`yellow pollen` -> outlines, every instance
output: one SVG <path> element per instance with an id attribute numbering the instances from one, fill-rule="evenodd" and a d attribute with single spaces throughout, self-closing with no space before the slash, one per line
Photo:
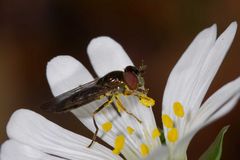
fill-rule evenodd
<path id="1" fill-rule="evenodd" d="M 120 153 L 124 146 L 125 142 L 125 137 L 122 135 L 120 135 L 115 138 L 115 143 L 114 148 L 112 152 L 115 154 L 120 154 Z"/>
<path id="2" fill-rule="evenodd" d="M 179 102 L 175 102 L 173 105 L 173 109 L 176 116 L 179 117 L 183 117 L 184 115 L 184 109 L 181 103 Z"/>
<path id="3" fill-rule="evenodd" d="M 155 100 L 151 98 L 144 94 L 141 94 L 140 97 L 140 103 L 147 107 L 150 107 L 155 105 Z"/>
<path id="4" fill-rule="evenodd" d="M 164 126 L 168 128 L 172 128 L 173 126 L 173 121 L 172 120 L 167 114 L 163 114 L 162 117 L 162 121 Z"/>
<path id="5" fill-rule="evenodd" d="M 112 123 L 110 122 L 104 122 L 106 123 L 102 124 L 102 128 L 104 132 L 107 132 L 111 130 L 112 128 Z"/>
<path id="6" fill-rule="evenodd" d="M 131 135 L 134 133 L 134 129 L 129 126 L 128 125 L 127 130 L 128 134 Z"/>
<path id="7" fill-rule="evenodd" d="M 152 132 L 152 138 L 155 140 L 158 136 L 159 138 L 161 134 L 158 128 L 155 128 Z"/>
<path id="8" fill-rule="evenodd" d="M 144 158 L 145 157 L 149 154 L 149 149 L 147 145 L 145 144 L 141 144 L 140 149 L 141 154 Z"/>
<path id="9" fill-rule="evenodd" d="M 169 130 L 167 135 L 168 141 L 173 143 L 177 141 L 178 139 L 178 130 L 175 128 L 173 128 Z"/>

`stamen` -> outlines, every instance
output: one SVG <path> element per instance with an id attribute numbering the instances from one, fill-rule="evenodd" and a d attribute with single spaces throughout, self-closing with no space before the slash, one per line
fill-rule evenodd
<path id="1" fill-rule="evenodd" d="M 155 140 L 158 136 L 159 138 L 161 134 L 158 128 L 155 128 L 152 132 L 152 139 Z"/>
<path id="2" fill-rule="evenodd" d="M 102 124 L 102 128 L 104 132 L 107 132 L 111 130 L 112 128 L 112 123 L 110 122 L 104 122 L 106 123 Z"/>
<path id="3" fill-rule="evenodd" d="M 141 143 L 140 150 L 141 154 L 144 158 L 145 157 L 149 154 L 149 149 L 147 145 L 143 143 L 142 145 Z"/>
<path id="4" fill-rule="evenodd" d="M 112 152 L 115 154 L 120 154 L 120 153 L 124 146 L 125 142 L 125 137 L 122 135 L 120 135 L 115 138 L 115 143 L 114 148 Z"/>
<path id="5" fill-rule="evenodd" d="M 164 126 L 168 128 L 172 128 L 173 126 L 173 121 L 167 114 L 163 114 L 162 117 L 162 121 Z"/>
<path id="6" fill-rule="evenodd" d="M 155 100 L 151 98 L 144 94 L 142 94 L 138 97 L 140 97 L 140 103 L 147 107 L 150 107 L 155 105 Z"/>
<path id="7" fill-rule="evenodd" d="M 181 103 L 179 102 L 175 102 L 173 105 L 173 109 L 176 116 L 179 117 L 183 117 L 184 115 L 184 109 Z"/>
<path id="8" fill-rule="evenodd" d="M 168 141 L 173 143 L 177 141 L 178 139 L 178 130 L 176 128 L 172 128 L 168 131 L 167 138 L 168 136 Z"/>
<path id="9" fill-rule="evenodd" d="M 131 127 L 129 126 L 128 125 L 127 130 L 128 134 L 131 135 L 133 134 L 135 130 Z"/>

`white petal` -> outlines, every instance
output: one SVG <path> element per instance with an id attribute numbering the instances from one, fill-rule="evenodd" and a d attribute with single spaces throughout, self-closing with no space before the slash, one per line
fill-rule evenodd
<path id="1" fill-rule="evenodd" d="M 177 144 L 173 146 L 172 150 L 171 154 L 172 152 L 171 158 L 175 160 L 176 159 L 187 160 L 187 153 L 188 145 L 189 145 L 191 140 L 197 132 L 199 130 L 195 129 L 197 130 L 191 130 L 193 131 L 189 132 L 182 137 L 181 138 L 177 143 Z"/>
<path id="2" fill-rule="evenodd" d="M 202 65 L 205 60 L 210 49 L 214 45 L 216 37 L 216 25 L 213 26 L 204 30 L 198 34 L 190 45 L 179 60 L 173 69 L 170 75 L 164 92 L 162 114 L 168 114 L 176 122 L 178 119 L 175 118 L 172 107 L 174 102 L 178 101 L 181 102 L 184 107 L 185 113 L 189 111 L 189 113 L 192 107 L 191 101 L 190 97 L 195 97 L 190 95 L 195 92 L 193 92 L 194 87 L 198 78 L 198 73 Z M 180 124 L 176 127 L 183 127 Z M 184 119 L 188 116 L 185 116 Z M 182 130 L 184 129 L 179 129 Z M 165 132 L 166 134 L 166 129 Z"/>
<path id="3" fill-rule="evenodd" d="M 175 101 L 179 101 L 183 104 L 185 111 L 184 121 L 181 122 L 180 126 L 180 131 L 183 132 L 184 130 L 184 123 L 193 117 L 196 113 L 205 95 L 210 84 L 213 79 L 229 48 L 233 40 L 236 31 L 237 25 L 234 21 L 222 34 L 215 43 L 216 31 L 216 27 L 215 25 L 210 28 L 203 31 L 197 36 L 181 58 L 176 65 L 170 75 L 165 91 L 163 101 L 163 113 L 169 114 L 175 120 L 172 109 L 172 105 Z"/>
<path id="4" fill-rule="evenodd" d="M 4 142 L 1 147 L 0 159 L 3 160 L 64 160 L 64 159 L 50 155 L 35 149 L 27 145 L 23 144 L 20 143 L 14 140 L 9 140 L 5 142 Z"/>
<path id="5" fill-rule="evenodd" d="M 92 40 L 89 44 L 87 50 L 90 61 L 95 71 L 99 77 L 103 76 L 107 73 L 111 71 L 118 70 L 123 70 L 126 66 L 130 65 L 134 66 L 132 62 L 122 47 L 115 41 L 109 37 L 101 36 L 103 37 L 98 37 Z"/>
<path id="6" fill-rule="evenodd" d="M 42 152 L 66 158 L 73 160 L 84 159 L 103 159 L 101 160 L 110 159 L 122 159 L 112 154 L 111 150 L 110 150 L 99 144 L 95 144 L 92 148 L 87 148 L 91 140 L 79 135 L 73 133 L 69 131 L 64 129 L 57 125 L 49 121 L 40 115 L 36 113 L 29 110 L 21 109 L 15 112 L 11 117 L 8 123 L 7 128 L 7 134 L 9 138 L 13 139 L 22 143 L 30 146 Z"/>
<path id="7" fill-rule="evenodd" d="M 209 118 L 206 123 L 208 124 L 211 123 L 216 120 L 222 117 L 228 113 L 235 107 L 239 100 L 240 96 L 240 94 L 235 95 L 232 99 L 231 99 L 223 106 L 215 113 L 210 117 Z"/>
<path id="8" fill-rule="evenodd" d="M 227 84 L 214 93 L 202 106 L 199 111 L 199 112 L 196 116 L 196 118 L 192 120 L 192 124 L 190 127 L 191 129 L 198 128 L 202 124 L 206 125 L 219 118 L 226 114 L 233 109 L 234 106 L 237 102 L 240 96 L 240 77 L 235 80 Z"/>
<path id="9" fill-rule="evenodd" d="M 169 160 L 169 156 L 170 156 L 168 148 L 165 146 L 160 146 L 152 152 L 145 160 Z"/>
<path id="10" fill-rule="evenodd" d="M 86 82 L 93 80 L 92 76 L 91 75 L 85 67 L 78 61 L 74 58 L 70 56 L 64 55 L 66 56 L 58 56 L 54 58 L 50 61 L 48 63 L 46 72 L 48 81 L 53 94 L 56 96 L 60 94 L 70 90 Z"/>
<path id="11" fill-rule="evenodd" d="M 200 33 L 193 42 L 181 58 L 174 68 L 169 78 L 164 97 L 164 105 L 168 105 L 171 104 L 172 100 L 183 100 L 185 106 L 191 108 L 195 107 L 199 107 L 210 84 L 215 75 L 233 40 L 236 31 L 237 25 L 234 21 L 223 33 L 217 40 L 214 44 L 216 33 L 216 25 Z"/>
<path id="12" fill-rule="evenodd" d="M 163 100 L 164 110 L 168 108 L 171 108 L 173 102 L 178 100 L 179 101 L 186 103 L 182 105 L 187 105 L 186 101 L 190 100 L 189 99 L 189 94 L 192 94 L 191 90 L 192 90 L 195 83 L 194 83 L 198 77 L 197 71 L 200 70 L 201 66 L 205 60 L 210 49 L 214 44 L 216 37 L 216 25 L 213 25 L 213 26 L 204 30 L 198 34 L 190 45 L 179 60 L 173 69 L 168 79 L 168 81 L 165 90 Z M 192 106 L 188 106 L 186 107 L 190 107 Z"/>

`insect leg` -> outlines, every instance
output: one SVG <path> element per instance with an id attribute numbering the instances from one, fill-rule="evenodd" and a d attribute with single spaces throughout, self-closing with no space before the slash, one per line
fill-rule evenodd
<path id="1" fill-rule="evenodd" d="M 96 129 L 91 142 L 88 146 L 89 149 L 92 145 L 94 141 L 95 143 L 97 136 L 97 134 L 99 129 L 96 122 L 95 115 L 99 112 L 105 107 L 112 102 L 112 97 L 108 97 L 108 101 L 107 101 L 104 103 L 94 111 L 92 116 L 93 120 L 93 121 L 95 128 Z"/>
<path id="2" fill-rule="evenodd" d="M 137 88 L 137 91 L 146 95 L 148 94 L 149 89 L 145 89 L 147 88 L 143 89 L 139 88 L 138 90 Z"/>
<path id="3" fill-rule="evenodd" d="M 142 121 L 136 116 L 132 113 L 128 111 L 127 110 L 123 105 L 121 102 L 120 98 L 117 96 L 115 96 L 115 99 L 119 107 L 128 114 L 133 117 L 140 123 L 142 123 Z"/>
<path id="4" fill-rule="evenodd" d="M 112 105 L 113 108 L 117 113 L 121 118 L 121 114 L 118 110 L 117 107 L 113 102 Z"/>

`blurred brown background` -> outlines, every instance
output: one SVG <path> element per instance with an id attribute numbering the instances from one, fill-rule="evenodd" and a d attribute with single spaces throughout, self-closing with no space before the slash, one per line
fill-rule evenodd
<path id="1" fill-rule="evenodd" d="M 0 7 L 0 116 L 0 144 L 6 139 L 5 126 L 12 112 L 18 108 L 29 108 L 45 116 L 49 119 L 64 127 L 73 131 L 87 136 L 91 135 L 71 114 L 59 115 L 48 114 L 39 110 L 36 106 L 52 96 L 45 77 L 45 67 L 48 60 L 57 55 L 62 54 L 68 54 L 77 58 L 92 71 L 89 61 L 86 54 L 86 47 L 89 41 L 96 36 L 105 35 L 112 37 L 122 45 L 136 65 L 140 65 L 142 60 L 148 65 L 146 80 L 147 85 L 150 89 L 150 95 L 157 100 L 157 105 L 155 108 L 155 114 L 160 126 L 160 120 L 161 102 L 164 88 L 168 75 L 178 59 L 197 33 L 214 23 L 218 24 L 218 33 L 221 33 L 231 22 L 235 20 L 240 24 L 240 2 L 232 0 L 215 0 L 211 1 L 205 0 L 200 1 L 184 0 L 160 1 L 156 0 L 148 1 L 114 1 L 108 0 L 96 1 L 85 1 L 41 0 L 37 1 L 25 0 L 13 0 L 9 1 L 5 0 L 0 0 Z M 213 140 L 221 128 L 225 125 L 230 124 L 231 126 L 225 137 L 223 155 L 223 159 L 236 159 L 239 155 L 239 150 L 240 142 L 239 138 L 240 132 L 240 106 L 239 103 L 232 112 L 223 118 L 199 132 L 192 142 L 188 153 L 190 159 L 197 159 Z M 239 63 L 240 57 L 240 31 L 238 30 L 235 40 L 208 93 L 208 96 L 224 84 L 240 75 L 240 67 Z"/>

